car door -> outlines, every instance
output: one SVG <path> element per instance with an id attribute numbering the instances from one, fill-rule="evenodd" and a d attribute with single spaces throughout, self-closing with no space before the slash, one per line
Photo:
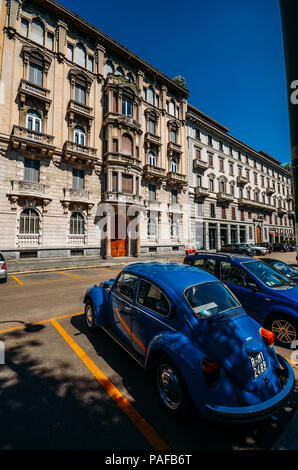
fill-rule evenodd
<path id="1" fill-rule="evenodd" d="M 129 273 L 122 273 L 117 280 L 116 283 L 111 292 L 112 314 L 111 322 L 113 330 L 123 339 L 130 344 L 131 342 L 131 328 L 133 308 L 138 280 L 138 277 Z"/>
<path id="2" fill-rule="evenodd" d="M 193 261 L 192 265 L 199 268 L 204 270 L 208 272 L 213 275 L 216 275 L 216 260 L 212 258 L 208 258 L 204 257 L 205 258 L 200 258 L 193 260 Z"/>
<path id="3" fill-rule="evenodd" d="M 260 322 L 267 307 L 267 302 L 268 300 L 265 292 L 262 292 L 262 286 L 240 266 L 227 261 L 220 261 L 220 280 L 225 283 L 236 296 L 248 314 Z"/>
<path id="4" fill-rule="evenodd" d="M 173 323 L 171 319 L 172 307 L 168 297 L 157 285 L 145 279 L 140 279 L 136 301 L 133 311 L 132 322 L 132 347 L 145 359 L 147 349 L 152 338 L 162 331 L 175 331 L 171 323 Z"/>

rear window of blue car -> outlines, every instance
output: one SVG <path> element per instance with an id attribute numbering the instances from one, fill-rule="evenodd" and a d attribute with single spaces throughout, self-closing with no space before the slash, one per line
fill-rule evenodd
<path id="1" fill-rule="evenodd" d="M 201 319 L 209 318 L 240 306 L 238 301 L 222 283 L 214 281 L 194 285 L 184 290 L 184 295 L 196 316 Z"/>

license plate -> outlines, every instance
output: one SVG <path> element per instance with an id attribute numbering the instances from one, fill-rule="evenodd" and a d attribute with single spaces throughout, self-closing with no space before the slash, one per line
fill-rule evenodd
<path id="1" fill-rule="evenodd" d="M 266 371 L 267 368 L 265 360 L 262 351 L 255 356 L 250 358 L 255 380 L 258 376 L 259 376 Z"/>

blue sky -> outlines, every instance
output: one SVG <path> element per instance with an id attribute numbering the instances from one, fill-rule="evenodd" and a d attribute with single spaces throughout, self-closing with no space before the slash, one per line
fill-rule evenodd
<path id="1" fill-rule="evenodd" d="M 229 128 L 231 134 L 257 150 L 263 150 L 284 163 L 291 162 L 284 57 L 279 4 L 278 0 L 206 0 L 188 1 L 151 0 L 150 2 L 114 0 L 110 2 L 99 2 L 95 0 L 59 0 L 62 4 L 84 18 L 171 78 L 180 75 L 184 76 L 190 91 L 189 102 L 202 111 Z"/>

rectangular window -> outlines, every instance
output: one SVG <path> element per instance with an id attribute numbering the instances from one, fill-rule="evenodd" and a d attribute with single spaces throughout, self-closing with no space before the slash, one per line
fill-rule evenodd
<path id="1" fill-rule="evenodd" d="M 88 62 L 87 67 L 89 71 L 93 72 L 94 66 L 94 60 L 92 56 L 88 56 Z"/>
<path id="2" fill-rule="evenodd" d="M 149 200 L 152 201 L 156 201 L 156 186 L 150 184 L 149 187 Z"/>
<path id="3" fill-rule="evenodd" d="M 74 167 L 73 171 L 72 188 L 75 189 L 84 189 L 84 172 L 83 170 L 75 169 Z"/>
<path id="4" fill-rule="evenodd" d="M 118 139 L 113 139 L 113 153 L 118 153 Z"/>
<path id="5" fill-rule="evenodd" d="M 122 98 L 122 114 L 128 116 L 132 116 L 132 101 L 124 98 Z"/>
<path id="6" fill-rule="evenodd" d="M 244 209 L 241 209 L 240 212 L 240 220 L 243 221 L 244 221 Z"/>
<path id="7" fill-rule="evenodd" d="M 133 177 L 130 175 L 122 174 L 122 192 L 128 194 L 132 194 L 133 192 Z"/>
<path id="8" fill-rule="evenodd" d="M 47 35 L 46 43 L 46 47 L 51 50 L 55 49 L 54 48 L 54 36 L 53 34 L 48 32 Z"/>
<path id="9" fill-rule="evenodd" d="M 197 175 L 197 186 L 201 187 L 201 184 L 202 180 L 201 175 Z"/>
<path id="10" fill-rule="evenodd" d="M 232 207 L 232 219 L 235 220 L 236 218 L 236 211 L 235 207 Z"/>
<path id="11" fill-rule="evenodd" d="M 172 204 L 176 204 L 178 203 L 178 199 L 177 190 L 171 190 L 171 202 Z"/>
<path id="12" fill-rule="evenodd" d="M 118 176 L 117 172 L 113 172 L 112 175 L 112 190 L 113 192 L 117 192 L 118 190 Z"/>
<path id="13" fill-rule="evenodd" d="M 176 131 L 172 130 L 170 132 L 170 139 L 172 143 L 176 143 L 176 140 L 177 136 Z"/>
<path id="14" fill-rule="evenodd" d="M 26 37 L 28 37 L 29 21 L 23 18 L 22 17 L 21 24 L 21 35 L 22 35 Z"/>
<path id="15" fill-rule="evenodd" d="M 75 87 L 75 101 L 76 101 L 81 104 L 86 105 L 86 88 L 80 85 L 76 84 Z"/>
<path id="16" fill-rule="evenodd" d="M 225 219 L 226 217 L 226 209 L 223 205 L 222 210 L 222 218 Z"/>
<path id="17" fill-rule="evenodd" d="M 215 205 L 214 203 L 210 203 L 210 214 L 211 218 L 215 218 Z"/>
<path id="18" fill-rule="evenodd" d="M 25 158 L 24 161 L 24 180 L 26 181 L 30 181 L 39 182 L 40 165 L 40 161 L 27 158 Z"/>
<path id="19" fill-rule="evenodd" d="M 208 135 L 208 145 L 212 147 L 213 143 L 212 136 L 210 135 Z"/>
<path id="20" fill-rule="evenodd" d="M 213 193 L 214 189 L 214 181 L 211 177 L 209 180 L 209 187 L 210 191 L 212 191 Z"/>
<path id="21" fill-rule="evenodd" d="M 148 125 L 149 133 L 155 135 L 156 131 L 155 133 L 155 121 L 154 121 L 150 119 L 148 123 Z"/>
<path id="22" fill-rule="evenodd" d="M 219 142 L 219 149 L 222 153 L 223 151 L 223 144 L 220 140 Z"/>
<path id="23" fill-rule="evenodd" d="M 40 66 L 36 64 L 30 62 L 29 65 L 29 81 L 39 86 L 43 86 L 43 68 Z"/>
<path id="24" fill-rule="evenodd" d="M 208 156 L 209 163 L 209 167 L 212 167 L 213 169 L 213 156 L 214 155 L 210 154 Z"/>
<path id="25" fill-rule="evenodd" d="M 73 61 L 73 46 L 71 44 L 67 44 L 67 58 L 68 60 Z"/>
<path id="26" fill-rule="evenodd" d="M 224 163 L 223 159 L 219 159 L 219 169 L 222 171 L 224 171 Z"/>
<path id="27" fill-rule="evenodd" d="M 201 158 L 201 150 L 199 149 L 197 149 L 195 150 L 196 154 L 196 159 L 200 160 Z"/>
<path id="28" fill-rule="evenodd" d="M 229 174 L 232 175 L 233 175 L 233 168 L 234 170 L 233 164 L 230 164 L 229 167 Z"/>
<path id="29" fill-rule="evenodd" d="M 233 150 L 231 146 L 229 148 L 229 155 L 232 156 L 233 156 Z"/>
<path id="30" fill-rule="evenodd" d="M 202 139 L 201 138 L 200 134 L 200 130 L 196 128 L 195 131 L 195 138 L 198 140 Z"/>
<path id="31" fill-rule="evenodd" d="M 198 201 L 197 209 L 197 213 L 198 217 L 202 217 L 203 215 L 203 203 L 202 201 Z"/>

